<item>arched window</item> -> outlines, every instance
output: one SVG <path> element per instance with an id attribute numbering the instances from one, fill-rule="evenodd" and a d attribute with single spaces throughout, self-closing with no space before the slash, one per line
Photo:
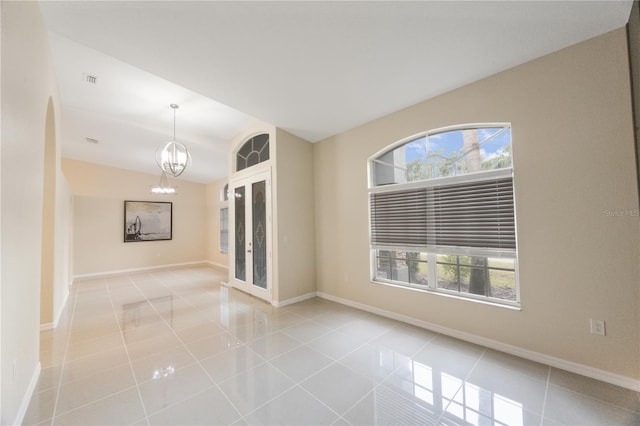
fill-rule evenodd
<path id="1" fill-rule="evenodd" d="M 490 127 L 480 127 L 476 124 L 472 127 L 457 127 L 452 129 L 427 132 L 412 137 L 407 141 L 403 141 L 371 160 L 373 186 L 413 182 L 441 178 L 512 167 L 511 144 L 511 129 L 509 125 L 486 124 Z"/>
<path id="2" fill-rule="evenodd" d="M 519 306 L 519 291 L 516 277 L 517 261 L 511 135 L 511 125 L 502 123 L 457 126 L 423 133 L 398 142 L 369 160 L 370 240 L 372 264 L 372 279 L 378 282 L 398 284 L 437 292 Z"/>
<path id="3" fill-rule="evenodd" d="M 240 171 L 265 161 L 269 160 L 269 134 L 261 134 L 256 136 L 255 136 L 246 141 L 238 151 L 236 157 L 236 171 Z"/>

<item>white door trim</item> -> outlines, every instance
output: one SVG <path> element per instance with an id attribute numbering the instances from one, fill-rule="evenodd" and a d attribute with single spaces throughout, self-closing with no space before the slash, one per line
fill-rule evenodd
<path id="1" fill-rule="evenodd" d="M 273 242 L 271 174 L 271 167 L 249 175 L 245 175 L 240 178 L 231 178 L 229 184 L 230 193 L 229 212 L 229 220 L 230 228 L 233 232 L 233 237 L 229 239 L 229 253 L 230 257 L 229 284 L 235 288 L 260 298 L 270 303 L 272 302 L 272 252 Z M 267 253 L 266 265 L 267 271 L 267 284 L 265 289 L 253 284 L 253 277 L 252 258 L 247 251 L 245 270 L 245 281 L 236 278 L 236 232 L 235 189 L 244 185 L 247 202 L 245 206 L 245 221 L 245 241 L 252 242 L 253 237 L 252 233 L 250 208 L 252 196 L 250 189 L 252 184 L 265 180 L 266 235 Z M 245 250 L 249 249 L 245 245 Z"/>

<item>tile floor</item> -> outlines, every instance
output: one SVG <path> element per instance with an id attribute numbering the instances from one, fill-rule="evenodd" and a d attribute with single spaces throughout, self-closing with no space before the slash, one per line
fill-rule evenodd
<path id="1" fill-rule="evenodd" d="M 75 285 L 58 329 L 41 333 L 41 376 L 24 424 L 111 424 L 124 425 L 205 424 L 255 424 L 330 425 L 416 424 L 583 425 L 640 424 L 640 399 L 637 393 L 450 338 L 317 298 L 278 309 L 238 291 L 219 286 L 223 274 L 209 268 L 191 268 L 84 281 Z"/>

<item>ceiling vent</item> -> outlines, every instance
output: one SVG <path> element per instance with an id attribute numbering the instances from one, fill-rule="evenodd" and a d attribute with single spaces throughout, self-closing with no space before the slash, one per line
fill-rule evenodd
<path id="1" fill-rule="evenodd" d="M 87 137 L 85 138 L 86 142 L 94 144 L 98 144 L 99 141 L 96 139 L 91 138 Z"/>
<path id="2" fill-rule="evenodd" d="M 89 74 L 86 74 L 85 72 L 84 76 L 85 82 L 89 84 L 93 84 L 93 85 L 97 84 L 97 77 Z"/>

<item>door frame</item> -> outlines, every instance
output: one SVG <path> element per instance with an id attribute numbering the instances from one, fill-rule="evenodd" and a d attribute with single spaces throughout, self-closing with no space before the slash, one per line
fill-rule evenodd
<path id="1" fill-rule="evenodd" d="M 269 168 L 250 174 L 244 174 L 240 177 L 229 179 L 229 229 L 234 232 L 229 240 L 229 284 L 233 287 L 271 303 L 272 299 L 272 274 L 273 270 L 272 254 L 273 242 L 271 168 Z M 267 251 L 266 265 L 267 269 L 267 279 L 266 290 L 253 284 L 253 256 L 247 256 L 245 282 L 236 278 L 236 246 L 235 189 L 240 186 L 246 186 L 245 194 L 247 201 L 245 205 L 245 224 L 251 224 L 252 209 L 246 206 L 252 206 L 252 197 L 251 184 L 265 180 L 266 237 Z M 245 230 L 246 241 L 253 241 L 253 231 L 251 226 L 251 232 Z"/>

